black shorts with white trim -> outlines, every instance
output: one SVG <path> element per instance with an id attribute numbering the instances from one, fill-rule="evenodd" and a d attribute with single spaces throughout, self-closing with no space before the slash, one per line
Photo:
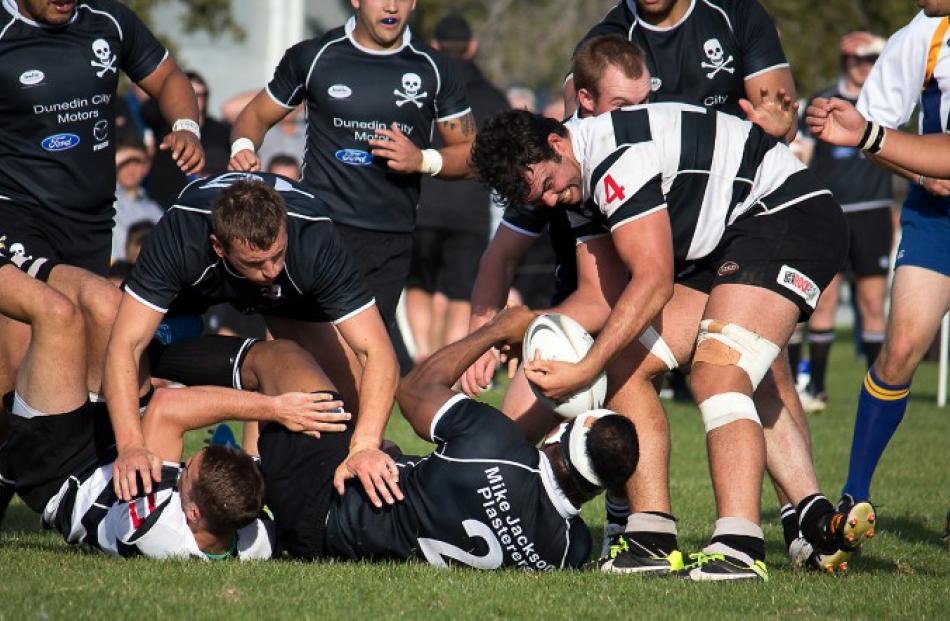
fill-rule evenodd
<path id="1" fill-rule="evenodd" d="M 819 194 L 778 211 L 746 218 L 727 228 L 718 247 L 709 256 L 682 266 L 678 271 L 675 282 L 708 294 L 716 286 L 722 284 L 741 284 L 765 288 L 786 298 L 798 307 L 801 321 L 807 320 L 814 310 L 821 292 L 843 268 L 848 252 L 848 224 L 840 207 L 830 194 Z"/>
<path id="2" fill-rule="evenodd" d="M 208 385 L 242 389 L 241 378 L 241 367 L 249 351 L 259 339 L 219 335 L 208 335 L 197 338 L 164 344 L 154 338 L 146 350 L 148 357 L 152 376 L 190 386 Z"/>

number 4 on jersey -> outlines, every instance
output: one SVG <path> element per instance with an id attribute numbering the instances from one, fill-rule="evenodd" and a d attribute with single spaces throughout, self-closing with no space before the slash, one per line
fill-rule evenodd
<path id="1" fill-rule="evenodd" d="M 607 204 L 613 203 L 616 199 L 621 201 L 625 199 L 625 190 L 624 186 L 619 185 L 610 174 L 607 174 L 604 179 L 605 199 Z"/>

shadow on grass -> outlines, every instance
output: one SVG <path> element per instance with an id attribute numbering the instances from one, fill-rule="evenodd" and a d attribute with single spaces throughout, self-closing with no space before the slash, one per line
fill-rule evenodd
<path id="1" fill-rule="evenodd" d="M 21 503 L 14 501 L 8 508 L 0 528 L 4 531 L 17 531 L 33 533 L 43 531 L 39 514 L 35 513 Z"/>

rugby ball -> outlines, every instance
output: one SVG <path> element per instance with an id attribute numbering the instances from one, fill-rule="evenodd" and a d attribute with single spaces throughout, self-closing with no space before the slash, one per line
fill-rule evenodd
<path id="1" fill-rule="evenodd" d="M 539 316 L 530 324 L 526 331 L 523 344 L 524 360 L 533 360 L 537 354 L 541 359 L 575 363 L 579 362 L 587 353 L 595 341 L 582 326 L 568 316 L 556 312 Z M 607 385 L 606 374 L 602 371 L 592 385 L 577 392 L 562 400 L 555 401 L 545 397 L 535 385 L 529 381 L 532 390 L 536 396 L 556 413 L 566 418 L 574 418 L 586 412 L 602 408 L 605 400 Z"/>

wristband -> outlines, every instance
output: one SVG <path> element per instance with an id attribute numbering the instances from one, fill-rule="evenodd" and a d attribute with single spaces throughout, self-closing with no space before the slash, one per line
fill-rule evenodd
<path id="1" fill-rule="evenodd" d="M 432 176 L 437 175 L 441 170 L 443 166 L 443 158 L 440 152 L 434 149 L 425 149 L 421 151 L 422 157 L 422 163 L 420 172 Z"/>
<path id="2" fill-rule="evenodd" d="M 192 133 L 200 140 L 201 136 L 200 127 L 198 123 L 191 119 L 183 118 L 175 121 L 172 127 L 172 132 L 185 131 Z"/>
<path id="3" fill-rule="evenodd" d="M 876 154 L 880 152 L 884 145 L 886 137 L 886 128 L 873 121 L 868 121 L 863 135 L 857 146 L 861 150 L 866 151 L 872 154 Z"/>
<path id="4" fill-rule="evenodd" d="M 256 154 L 255 144 L 248 138 L 242 137 L 237 139 L 232 143 L 230 155 L 232 158 L 239 152 L 245 150 L 250 150 L 251 152 Z"/>

